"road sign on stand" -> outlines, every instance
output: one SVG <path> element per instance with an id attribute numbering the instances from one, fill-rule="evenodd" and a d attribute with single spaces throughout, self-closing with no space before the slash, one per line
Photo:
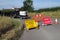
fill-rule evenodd
<path id="1" fill-rule="evenodd" d="M 29 20 L 25 20 L 25 28 L 28 29 L 33 28 L 37 28 L 38 26 L 37 22 L 36 21 L 32 19 L 27 19 Z"/>
<path id="2" fill-rule="evenodd" d="M 43 20 L 44 25 L 52 24 L 51 18 L 49 17 L 44 17 Z"/>

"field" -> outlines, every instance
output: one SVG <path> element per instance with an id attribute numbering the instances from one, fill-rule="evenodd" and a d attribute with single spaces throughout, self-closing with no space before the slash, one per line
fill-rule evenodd
<path id="1" fill-rule="evenodd" d="M 60 10 L 56 10 L 58 11 L 50 11 L 38 13 L 34 12 L 35 13 L 28 13 L 28 15 L 32 17 L 34 15 L 39 14 L 43 14 L 45 16 L 50 16 L 52 18 L 60 18 Z"/>

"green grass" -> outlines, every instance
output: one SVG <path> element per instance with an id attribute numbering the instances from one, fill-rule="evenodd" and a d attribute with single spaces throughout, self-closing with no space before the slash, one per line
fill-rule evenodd
<path id="1" fill-rule="evenodd" d="M 2 30 L 7 32 L 4 33 L 4 35 L 2 31 L 2 33 L 0 39 L 3 40 L 7 40 L 16 36 L 16 32 L 19 31 L 21 31 L 21 28 L 22 24 L 20 23 L 21 22 L 15 19 L 13 19 L 9 17 L 4 17 L 6 16 L 2 17 L 0 15 L 0 33 Z M 12 29 L 12 27 L 13 27 L 13 28 Z M 6 29 L 7 29 L 8 30 L 6 30 Z M 10 30 L 9 31 L 9 29 L 10 29 Z"/>

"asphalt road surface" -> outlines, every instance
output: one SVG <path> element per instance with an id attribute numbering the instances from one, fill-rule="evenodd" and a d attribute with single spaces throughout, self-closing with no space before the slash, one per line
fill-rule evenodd
<path id="1" fill-rule="evenodd" d="M 40 26 L 40 29 L 39 30 L 35 29 L 29 30 L 27 33 L 26 29 L 23 34 L 19 40 L 60 40 L 60 22 L 58 25 L 52 24 L 54 25 L 44 26 Z M 54 22 L 54 21 L 53 20 L 53 22 Z"/>

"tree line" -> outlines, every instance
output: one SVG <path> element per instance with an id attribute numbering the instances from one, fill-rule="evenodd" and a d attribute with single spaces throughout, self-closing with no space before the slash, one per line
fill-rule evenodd
<path id="1" fill-rule="evenodd" d="M 35 10 L 35 12 L 43 12 L 46 11 L 44 12 L 49 11 L 55 11 L 60 10 L 60 7 L 53 7 L 51 8 L 47 8 Z"/>

